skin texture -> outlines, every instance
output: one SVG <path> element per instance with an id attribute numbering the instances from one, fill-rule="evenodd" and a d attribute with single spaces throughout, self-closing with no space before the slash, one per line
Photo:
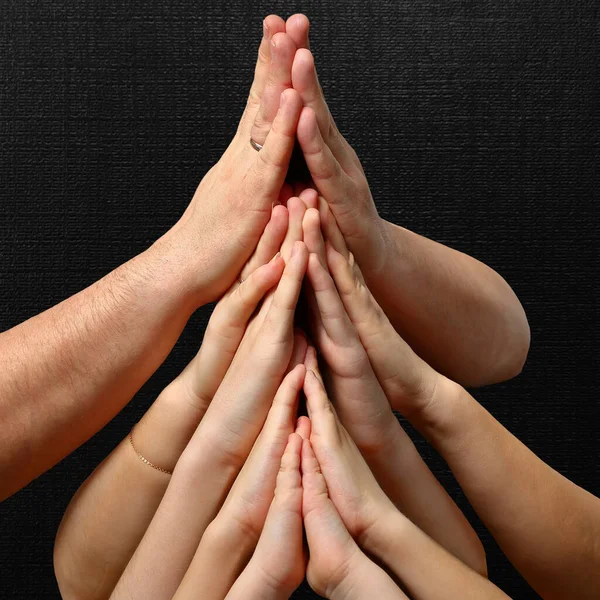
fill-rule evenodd
<path id="1" fill-rule="evenodd" d="M 55 573 L 63 599 L 93 599 L 108 598 L 145 532 L 164 494 L 170 479 L 169 475 L 150 467 L 139 460 L 127 437 L 99 466 L 80 488 L 72 500 L 64 516 L 56 538 L 54 556 Z M 179 376 L 166 387 L 132 432 L 136 449 L 152 463 L 171 471 L 206 411 L 230 365 L 242 339 L 249 320 L 264 294 L 278 282 L 285 264 L 277 254 L 287 232 L 288 216 L 286 208 L 277 205 L 254 254 L 242 271 L 243 284 L 235 283 L 217 305 L 211 316 L 199 352 Z M 306 352 L 306 341 L 299 337 L 299 352 Z"/>
<path id="2" fill-rule="evenodd" d="M 352 439 L 339 420 L 335 410 L 328 398 L 318 373 L 308 368 L 303 386 L 312 425 L 310 440 L 317 461 L 321 468 L 332 501 L 347 530 L 361 548 L 393 574 L 415 600 L 433 600 L 437 598 L 503 599 L 508 597 L 486 579 L 468 567 L 441 547 L 398 511 L 378 484 Z M 332 598 L 337 588 L 344 583 L 344 575 L 352 577 L 351 563 L 337 575 L 341 582 L 325 578 L 325 591 L 329 592 L 327 585 L 333 586 Z"/>
<path id="3" fill-rule="evenodd" d="M 379 218 L 363 168 L 355 152 L 339 131 L 327 106 L 316 72 L 314 58 L 309 49 L 304 47 L 295 52 L 291 80 L 303 103 L 297 134 L 314 186 L 328 203 L 377 300 L 405 339 L 425 360 L 449 377 L 466 385 L 474 386 L 492 383 L 513 377 L 520 372 L 529 348 L 529 329 L 523 309 L 507 283 L 496 272 L 474 259 Z M 289 33 L 302 19 L 297 15 L 287 29 Z"/>
<path id="4" fill-rule="evenodd" d="M 262 600 L 286 600 L 301 582 L 304 574 L 304 565 L 302 531 L 302 493 L 300 469 L 300 453 L 302 446 L 302 437 L 297 433 L 292 433 L 289 437 L 288 445 L 282 458 L 273 499 L 267 515 L 264 527 L 252 558 L 227 595 L 226 600 L 244 600 L 248 598 L 254 598 Z M 280 543 L 285 539 L 285 544 Z"/>
<path id="5" fill-rule="evenodd" d="M 262 428 L 269 409 L 291 358 L 294 342 L 293 319 L 309 255 L 303 242 L 296 242 L 277 288 L 265 301 L 246 331 L 230 367 L 210 406 L 180 458 L 158 510 L 113 593 L 112 598 L 171 598 L 185 574 L 206 528 L 216 515 Z"/>
<path id="6" fill-rule="evenodd" d="M 275 99 L 274 119 L 259 154 L 247 143 L 269 73 L 271 51 L 293 43 L 283 31 L 286 24 L 277 17 L 269 17 L 269 35 L 263 39 L 250 96 L 235 137 L 217 164 L 206 174 L 181 220 L 152 247 L 78 294 L 0 335 L 0 418 L 4 426 L 0 442 L 0 499 L 6 498 L 67 455 L 107 423 L 125 405 L 166 357 L 195 308 L 220 297 L 233 283 L 256 246 L 271 216 L 272 205 L 279 199 L 294 144 L 296 124 L 302 106 L 298 93 L 289 88 Z"/>
<path id="7" fill-rule="evenodd" d="M 407 598 L 385 571 L 370 560 L 360 549 L 348 531 L 329 496 L 326 482 L 309 440 L 304 439 L 302 449 L 302 477 L 303 499 L 302 506 L 305 530 L 310 556 L 307 571 L 307 579 L 313 590 L 323 597 L 334 599 L 357 600 L 372 597 L 388 600 Z"/>
<path id="8" fill-rule="evenodd" d="M 326 248 L 328 265 L 349 317 L 354 325 L 380 383 L 392 405 L 409 419 L 440 453 L 450 467 L 470 502 L 509 559 L 540 596 L 548 600 L 561 600 L 574 597 L 586 599 L 596 597 L 600 582 L 600 500 L 568 480 L 542 461 L 499 423 L 462 387 L 439 374 L 417 356 L 398 334 L 366 286 L 359 269 L 330 245 Z M 379 551 L 387 556 L 395 556 L 393 546 L 374 540 L 373 552 Z"/>
<path id="9" fill-rule="evenodd" d="M 310 286 L 309 297 L 312 336 L 327 368 L 325 372 L 329 390 L 341 420 L 361 452 L 382 488 L 398 509 L 429 535 L 461 560 L 482 574 L 487 575 L 485 555 L 480 541 L 468 522 L 429 469 L 394 415 L 388 399 L 381 388 L 354 327 L 347 315 L 334 283 L 328 271 L 325 245 L 321 232 L 319 213 L 317 209 L 307 209 L 303 223 L 305 241 L 310 252 L 307 275 Z M 307 362 L 314 371 L 317 366 L 316 352 L 312 347 L 307 354 Z"/>

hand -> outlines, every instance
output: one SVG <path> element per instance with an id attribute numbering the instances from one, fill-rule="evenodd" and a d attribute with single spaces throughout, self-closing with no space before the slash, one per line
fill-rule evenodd
<path id="1" fill-rule="evenodd" d="M 382 489 L 399 510 L 429 535 L 475 570 L 486 574 L 485 554 L 479 539 L 467 520 L 426 465 L 409 437 L 399 423 L 375 374 L 369 358 L 345 309 L 327 267 L 325 243 L 321 234 L 319 212 L 315 209 L 307 209 L 303 224 L 305 242 L 310 252 L 307 274 L 312 336 L 327 368 L 324 372 L 334 405 L 342 423 L 356 444 Z M 308 369 L 318 372 L 315 348 L 310 347 L 305 360 Z"/>
<path id="2" fill-rule="evenodd" d="M 303 106 L 298 123 L 297 136 L 314 185 L 330 207 L 349 246 L 369 278 L 380 274 L 384 269 L 390 246 L 386 229 L 377 212 L 363 168 L 355 152 L 338 130 L 324 98 L 317 76 L 313 55 L 307 48 L 299 48 L 295 55 L 292 70 L 292 86 L 299 93 Z"/>
<path id="3" fill-rule="evenodd" d="M 153 520 L 121 579 L 115 593 L 128 594 L 135 588 L 140 597 L 149 598 L 171 597 L 181 581 L 205 530 L 216 514 L 256 440 L 290 360 L 294 341 L 293 320 L 308 257 L 305 244 L 297 240 L 275 292 L 269 295 L 248 327 L 227 373 L 204 417 L 178 461 L 169 486 Z M 143 572 L 146 583 L 144 589 L 136 589 Z"/>
<path id="4" fill-rule="evenodd" d="M 55 574 L 63 597 L 81 599 L 109 596 L 143 536 L 164 494 L 170 479 L 166 471 L 172 470 L 209 405 L 232 361 L 250 319 L 261 299 L 280 279 L 284 266 L 282 259 L 273 259 L 280 248 L 287 231 L 287 209 L 282 206 L 276 206 L 254 254 L 242 271 L 243 284 L 235 283 L 213 310 L 200 350 L 180 375 L 164 389 L 131 433 L 131 441 L 126 437 L 90 476 L 72 499 L 60 525 L 55 544 L 54 557 Z M 303 362 L 306 349 L 306 340 L 300 336 L 300 345 L 296 351 L 299 357 L 296 362 Z M 164 471 L 152 468 L 140 460 L 132 448 L 132 442 L 139 453 Z"/>
<path id="5" fill-rule="evenodd" d="M 226 597 L 226 600 L 233 600 L 251 598 L 260 598 L 264 600 L 286 600 L 300 584 L 304 576 L 305 568 L 302 534 L 302 493 L 300 469 L 300 453 L 302 446 L 302 437 L 297 433 L 293 433 L 289 436 L 286 449 L 281 461 L 274 495 L 256 550 L 247 566 Z"/>
<path id="6" fill-rule="evenodd" d="M 312 426 L 310 440 L 317 460 L 321 468 L 332 501 L 348 531 L 356 541 L 359 547 L 376 559 L 401 581 L 415 600 L 428 600 L 432 598 L 507 598 L 504 594 L 486 579 L 468 567 L 440 546 L 395 508 L 378 485 L 356 446 L 340 422 L 317 373 L 307 369 L 304 385 L 307 407 Z"/>
<path id="7" fill-rule="evenodd" d="M 284 32 L 285 24 L 279 17 L 272 16 L 265 18 L 265 29 L 249 99 L 234 139 L 217 164 L 206 174 L 180 221 L 159 241 L 159 245 L 169 247 L 172 263 L 179 259 L 188 266 L 186 280 L 192 283 L 190 292 L 196 297 L 196 304 L 214 300 L 230 286 L 255 247 L 269 219 L 273 204 L 277 203 L 282 189 L 294 146 L 296 126 L 301 108 L 300 96 L 285 83 L 291 81 L 291 65 L 297 44 Z M 258 141 L 265 146 L 258 152 L 250 146 L 250 139 L 256 119 L 268 129 L 268 134 Z"/>
<path id="8" fill-rule="evenodd" d="M 250 454 L 218 514 L 205 531 L 193 560 L 175 596 L 177 600 L 196 597 L 198 589 L 202 589 L 204 600 L 221 600 L 236 580 L 251 557 L 260 538 L 273 499 L 276 482 L 287 484 L 278 473 L 280 465 L 287 467 L 291 466 L 283 451 L 290 440 L 294 432 L 299 392 L 304 381 L 305 369 L 303 364 L 306 342 L 304 336 L 298 335 L 289 372 L 279 387 L 263 428 Z M 304 575 L 304 565 L 300 533 L 300 542 L 295 549 L 292 540 L 287 540 L 281 545 L 276 559 L 281 563 L 287 550 L 296 555 L 296 561 L 283 562 L 279 570 L 272 560 L 270 567 L 282 585 L 298 586 Z M 303 429 L 300 421 L 299 432 Z"/>
<path id="9" fill-rule="evenodd" d="M 325 598 L 340 598 L 361 600 L 368 597 L 386 599 L 406 597 L 383 570 L 367 558 L 350 535 L 329 496 L 326 482 L 309 440 L 304 438 L 302 449 L 302 484 L 303 490 L 302 509 L 309 552 L 309 560 L 307 570 L 307 579 L 312 589 Z"/>

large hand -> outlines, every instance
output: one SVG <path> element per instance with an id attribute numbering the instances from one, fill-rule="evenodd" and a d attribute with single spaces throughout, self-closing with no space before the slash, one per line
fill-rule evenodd
<path id="1" fill-rule="evenodd" d="M 302 98 L 303 107 L 298 124 L 297 136 L 314 184 L 329 205 L 349 246 L 368 275 L 380 274 L 386 259 L 389 245 L 386 230 L 377 212 L 363 168 L 355 152 L 338 130 L 326 103 L 317 78 L 313 56 L 307 48 L 301 48 L 296 52 L 292 69 L 292 85 Z"/>
<path id="2" fill-rule="evenodd" d="M 301 107 L 300 95 L 286 84 L 291 81 L 291 66 L 296 47 L 295 42 L 284 31 L 285 23 L 278 17 L 272 16 L 265 19 L 265 36 L 261 43 L 254 81 L 246 108 L 235 137 L 219 161 L 206 175 L 200 184 L 189 206 L 180 220 L 158 243 L 174 246 L 193 272 L 188 279 L 195 282 L 196 304 L 214 300 L 230 286 L 255 247 L 269 219 L 272 205 L 278 201 L 285 179 L 294 146 L 296 127 Z M 253 125 L 257 118 L 268 128 L 268 134 L 259 142 L 265 146 L 258 152 L 249 145 Z"/>

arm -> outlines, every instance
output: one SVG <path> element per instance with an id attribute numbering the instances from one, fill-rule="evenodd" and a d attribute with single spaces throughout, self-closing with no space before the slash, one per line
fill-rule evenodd
<path id="1" fill-rule="evenodd" d="M 231 285 L 258 242 L 281 191 L 292 152 L 300 101 L 292 89 L 283 93 L 290 101 L 281 108 L 277 125 L 269 134 L 260 153 L 252 149 L 247 141 L 269 76 L 271 48 L 275 48 L 273 63 L 282 60 L 280 49 L 293 54 L 294 44 L 282 33 L 284 22 L 276 17 L 269 19 L 270 28 L 261 44 L 260 57 L 248 103 L 236 136 L 224 155 L 203 179 L 187 210 L 177 224 L 148 250 L 93 285 L 59 305 L 0 335 L 0 421 L 4 427 L 0 442 L 0 499 L 6 498 L 75 449 L 117 413 L 165 358 L 195 308 L 220 296 Z"/>
<path id="2" fill-rule="evenodd" d="M 207 409 L 229 367 L 250 319 L 263 295 L 279 280 L 284 261 L 270 261 L 280 248 L 287 229 L 287 209 L 277 205 L 254 254 L 241 273 L 243 283 L 234 285 L 218 304 L 212 314 L 199 352 L 179 376 L 165 388 L 135 428 L 90 476 L 72 499 L 59 527 L 54 550 L 54 567 L 62 598 L 83 600 L 109 597 L 147 528 L 164 494 L 177 461 Z M 138 452 L 157 468 L 153 468 L 139 459 Z"/>
<path id="3" fill-rule="evenodd" d="M 468 567 L 441 547 L 396 509 L 379 486 L 357 447 L 339 420 L 316 371 L 307 370 L 303 388 L 307 399 L 307 407 L 312 425 L 310 441 L 326 482 L 331 499 L 343 522 L 360 547 L 396 576 L 414 600 L 433 600 L 437 598 L 460 599 L 507 599 L 505 595 L 489 581 Z"/>
<path id="4" fill-rule="evenodd" d="M 493 270 L 470 257 L 382 220 L 378 215 L 363 169 L 355 152 L 337 129 L 327 106 L 317 78 L 313 57 L 308 49 L 300 49 L 296 54 L 292 70 L 292 84 L 301 96 L 305 107 L 298 124 L 298 139 L 314 184 L 329 205 L 374 294 L 394 325 L 421 356 L 447 376 L 469 386 L 488 384 L 512 377 L 520 372 L 529 348 L 529 329 L 523 309 L 508 284 Z"/>
<path id="5" fill-rule="evenodd" d="M 308 258 L 306 248 L 302 242 L 297 242 L 275 292 L 268 296 L 248 328 L 230 367 L 206 413 L 177 463 L 169 485 L 153 519 L 114 591 L 112 598 L 142 598 L 146 599 L 172 597 L 191 562 L 205 529 L 216 515 L 258 436 L 290 360 L 293 347 L 293 318 Z"/>
<path id="6" fill-rule="evenodd" d="M 449 465 L 469 500 L 509 559 L 538 593 L 548 600 L 557 600 L 575 597 L 584 599 L 596 597 L 600 582 L 600 500 L 574 484 L 549 467 L 503 427 L 461 387 L 440 375 L 415 355 L 395 331 L 361 279 L 360 274 L 342 255 L 329 247 L 328 263 L 347 311 L 355 326 L 379 380 L 393 406 L 405 415 L 438 450 Z"/>
<path id="7" fill-rule="evenodd" d="M 328 270 L 324 240 L 321 233 L 319 214 L 316 209 L 307 209 L 304 219 L 304 238 L 310 253 L 308 268 L 309 300 L 312 328 L 312 337 L 327 368 L 325 374 L 332 399 L 342 423 L 352 437 L 384 491 L 403 514 L 439 543 L 472 568 L 485 575 L 487 571 L 484 548 L 467 520 L 424 462 L 411 440 L 394 415 L 388 399 L 376 377 L 366 352 L 346 311 Z M 316 371 L 317 363 L 314 347 L 307 354 L 307 367 Z"/>

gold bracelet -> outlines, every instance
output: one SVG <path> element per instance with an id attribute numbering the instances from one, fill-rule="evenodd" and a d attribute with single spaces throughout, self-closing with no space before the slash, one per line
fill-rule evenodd
<path id="1" fill-rule="evenodd" d="M 128 438 L 132 448 L 140 460 L 144 463 L 158 471 L 171 475 L 174 471 L 167 470 L 161 467 L 154 464 L 145 458 L 136 448 L 133 442 L 132 435 L 133 427 L 129 434 Z"/>

